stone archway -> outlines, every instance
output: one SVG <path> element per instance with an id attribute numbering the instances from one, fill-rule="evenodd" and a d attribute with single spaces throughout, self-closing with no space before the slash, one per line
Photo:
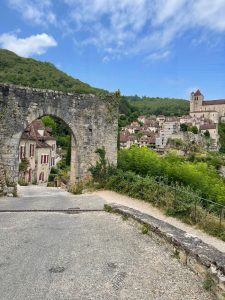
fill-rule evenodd
<path id="1" fill-rule="evenodd" d="M 25 128 L 36 119 L 46 115 L 50 115 L 60 119 L 70 128 L 72 140 L 71 145 L 71 182 L 77 181 L 89 174 L 88 170 L 91 164 L 95 164 L 97 157 L 94 151 L 98 148 L 105 147 L 107 157 L 110 163 L 116 164 L 117 156 L 117 133 L 118 107 L 117 103 L 111 103 L 104 98 L 92 95 L 64 93 L 55 91 L 21 87 L 4 84 L 0 84 L 0 181 L 0 185 L 16 187 L 18 179 L 18 149 L 21 136 Z M 4 188 L 0 186 L 0 190 Z"/>

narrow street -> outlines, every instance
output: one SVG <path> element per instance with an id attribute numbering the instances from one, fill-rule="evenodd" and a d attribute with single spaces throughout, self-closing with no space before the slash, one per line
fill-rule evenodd
<path id="1" fill-rule="evenodd" d="M 213 299 L 212 295 L 205 291 L 199 278 L 187 268 L 181 265 L 179 261 L 167 250 L 164 243 L 142 233 L 132 221 L 123 221 L 122 217 L 104 212 L 87 212 L 76 214 L 71 214 L 51 212 L 40 212 L 0 213 L 0 300 L 18 300 L 25 299 L 40 300 L 45 299 L 58 300 L 115 299 L 172 300 L 193 299 L 204 300 Z M 97 195 L 83 195 L 75 196 L 61 190 L 36 186 L 20 188 L 20 198 L 0 198 L 0 209 L 64 209 L 78 207 L 82 209 L 102 209 L 105 201 Z"/>

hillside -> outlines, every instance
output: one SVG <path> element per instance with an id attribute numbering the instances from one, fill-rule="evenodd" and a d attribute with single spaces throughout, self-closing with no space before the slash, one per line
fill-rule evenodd
<path id="1" fill-rule="evenodd" d="M 92 87 L 88 84 L 84 83 L 79 80 L 72 77 L 57 69 L 53 64 L 46 62 L 42 62 L 29 58 L 23 58 L 8 50 L 0 49 L 0 82 L 6 83 L 10 83 L 20 85 L 47 89 L 58 90 L 67 92 L 82 93 L 89 93 L 96 94 L 105 93 L 106 91 Z"/>
<path id="2" fill-rule="evenodd" d="M 119 126 L 122 127 L 127 125 L 133 121 L 136 120 L 138 116 L 143 115 L 149 116 L 152 115 L 178 116 L 189 114 L 189 101 L 183 100 L 184 99 L 162 98 L 139 97 L 137 96 L 122 96 L 120 103 L 120 112 L 121 114 L 119 120 Z"/>
<path id="3" fill-rule="evenodd" d="M 137 96 L 129 96 L 131 97 L 126 97 L 126 100 L 131 104 L 134 109 L 144 115 L 158 115 L 175 116 L 179 116 L 184 115 L 189 113 L 189 101 L 182 99 L 167 98 L 163 98 L 155 97 L 157 98 L 143 97 L 141 98 Z"/>
<path id="4" fill-rule="evenodd" d="M 42 62 L 29 58 L 23 58 L 8 50 L 0 49 L 0 82 L 47 89 L 58 90 L 67 92 L 101 94 L 108 93 L 105 90 L 92 87 L 91 86 L 76 79 L 57 69 L 53 64 L 46 62 Z M 168 115 L 180 115 L 187 114 L 189 109 L 189 102 L 184 100 L 161 98 L 149 98 L 145 97 L 141 98 L 137 96 L 122 96 L 120 104 L 120 113 L 123 114 L 122 119 L 124 119 L 121 124 L 122 125 L 126 124 L 133 120 L 142 114 L 149 115 L 153 114 L 157 115 L 161 114 Z"/>

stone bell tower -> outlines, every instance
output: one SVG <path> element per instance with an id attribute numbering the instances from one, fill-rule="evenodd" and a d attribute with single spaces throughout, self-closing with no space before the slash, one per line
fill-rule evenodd
<path id="1" fill-rule="evenodd" d="M 192 92 L 191 94 L 190 103 L 190 113 L 193 112 L 197 111 L 201 111 L 202 109 L 202 105 L 204 98 L 204 97 L 200 91 L 199 88 L 196 92 Z"/>

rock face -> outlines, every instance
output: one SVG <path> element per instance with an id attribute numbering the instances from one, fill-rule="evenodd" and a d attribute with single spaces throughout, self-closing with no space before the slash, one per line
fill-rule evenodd
<path id="1" fill-rule="evenodd" d="M 0 192 L 4 185 L 12 186 L 16 186 L 18 178 L 19 144 L 22 133 L 28 124 L 41 117 L 46 115 L 50 115 L 59 118 L 67 124 L 71 131 L 72 142 L 71 145 L 71 182 L 76 182 L 88 175 L 88 170 L 91 164 L 95 164 L 97 157 L 94 151 L 98 148 L 105 147 L 107 157 L 110 163 L 116 164 L 117 160 L 117 151 L 118 103 L 111 101 L 106 97 L 101 97 L 92 95 L 63 93 L 61 92 L 22 87 L 4 84 L 0 84 Z"/>

